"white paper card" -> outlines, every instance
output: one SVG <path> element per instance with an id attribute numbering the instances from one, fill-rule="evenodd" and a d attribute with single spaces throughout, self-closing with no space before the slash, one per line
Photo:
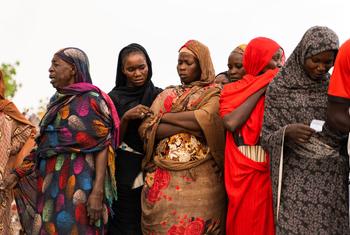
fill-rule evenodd
<path id="1" fill-rule="evenodd" d="M 326 122 L 322 120 L 318 120 L 314 119 L 314 121 L 313 119 L 310 125 L 310 128 L 314 129 L 317 132 L 321 132 L 324 124 Z"/>

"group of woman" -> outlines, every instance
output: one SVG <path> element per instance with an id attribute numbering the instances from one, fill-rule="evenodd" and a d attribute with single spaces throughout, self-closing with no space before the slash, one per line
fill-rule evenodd
<path id="1" fill-rule="evenodd" d="M 58 91 L 51 99 L 37 135 L 35 149 L 26 155 L 23 147 L 35 134 L 33 127 L 4 96 L 3 78 L 0 79 L 0 142 L 6 137 L 9 151 L 1 154 L 1 200 L 11 201 L 10 194 L 15 197 L 23 228 L 29 234 L 255 234 L 349 234 L 348 179 L 349 167 L 347 154 L 342 147 L 346 136 L 336 128 L 337 119 L 324 125 L 322 131 L 316 132 L 309 124 L 314 120 L 326 120 L 329 70 L 333 65 L 338 52 L 338 37 L 330 28 L 317 26 L 309 29 L 286 62 L 283 48 L 271 39 L 263 37 L 254 38 L 246 45 L 240 45 L 229 54 L 228 70 L 216 78 L 209 50 L 204 44 L 195 40 L 187 41 L 179 50 L 177 70 L 182 85 L 171 86 L 163 90 L 152 84 L 152 63 L 146 51 L 141 45 L 133 43 L 123 48 L 119 54 L 115 86 L 108 95 L 92 84 L 87 55 L 78 48 L 65 48 L 54 54 L 49 72 L 52 86 Z M 349 57 L 342 56 L 335 68 L 344 83 L 349 76 L 341 66 L 349 66 Z M 9 222 L 3 215 L 0 229 L 10 229 Z M 328 110 L 342 110 L 328 103 Z M 1 133 L 12 133 L 4 138 Z M 8 209 L 0 208 L 0 214 Z"/>

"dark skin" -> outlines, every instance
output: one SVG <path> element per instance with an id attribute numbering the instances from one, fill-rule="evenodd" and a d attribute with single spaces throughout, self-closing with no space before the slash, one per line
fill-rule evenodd
<path id="1" fill-rule="evenodd" d="M 89 218 L 89 222 L 91 225 L 101 218 L 103 209 L 104 189 L 104 182 L 107 163 L 108 152 L 107 148 L 106 148 L 97 153 L 94 153 L 95 165 L 95 177 L 92 190 L 88 197 L 87 204 L 87 213 Z M 59 92 L 59 89 L 74 83 L 76 71 L 74 66 L 72 66 L 59 58 L 55 55 L 52 60 L 52 63 L 49 69 L 51 83 Z M 5 184 L 7 188 L 11 188 L 15 186 L 18 181 L 18 177 L 12 173 L 7 177 Z"/>
<path id="2" fill-rule="evenodd" d="M 340 131 L 345 133 L 349 133 L 350 131 L 350 122 L 349 105 L 344 104 L 330 101 L 328 101 L 327 112 L 327 123 L 332 127 Z"/>
<path id="3" fill-rule="evenodd" d="M 335 57 L 335 51 L 324 51 L 305 60 L 304 67 L 305 70 L 311 80 L 320 82 L 326 75 L 331 67 L 333 66 Z M 291 124 L 286 127 L 285 134 L 286 140 L 289 140 L 299 144 L 303 144 L 308 142 L 311 137 L 315 132 L 312 128 L 302 123 L 297 123 L 295 124 Z"/>
<path id="4" fill-rule="evenodd" d="M 197 136 L 201 136 L 201 128 L 198 123 L 196 119 L 193 111 L 183 111 L 185 112 L 169 113 L 164 114 L 157 129 L 156 135 L 157 139 L 161 139 L 183 132 L 189 132 Z M 188 53 L 181 52 L 179 53 L 177 69 L 179 75 L 183 84 L 187 85 L 191 83 L 200 79 L 201 71 L 198 60 L 192 55 Z"/>
<path id="5" fill-rule="evenodd" d="M 267 87 L 265 86 L 254 94 L 250 96 L 247 100 L 238 107 L 228 114 L 223 117 L 223 121 L 225 126 L 229 131 L 233 132 L 240 127 L 247 121 L 260 98 L 265 92 Z M 270 69 L 274 69 L 281 66 L 282 53 L 282 49 L 279 49 L 273 56 L 268 64 L 259 74 L 263 74 L 265 72 Z"/>
<path id="6" fill-rule="evenodd" d="M 132 87 L 140 87 L 144 85 L 147 80 L 148 74 L 148 68 L 145 56 L 142 52 L 133 52 L 125 57 L 123 61 L 123 68 L 122 70 L 127 79 L 127 86 Z M 122 142 L 128 126 L 129 120 L 143 119 L 151 114 L 150 108 L 141 104 L 140 104 L 126 111 L 121 119 L 120 128 L 120 139 Z"/>

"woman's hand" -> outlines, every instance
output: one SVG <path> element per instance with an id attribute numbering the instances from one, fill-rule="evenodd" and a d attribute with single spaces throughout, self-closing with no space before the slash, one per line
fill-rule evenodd
<path id="1" fill-rule="evenodd" d="M 307 143 L 312 135 L 315 133 L 315 130 L 306 125 L 297 123 L 299 124 L 292 124 L 288 125 L 285 131 L 285 134 L 286 138 L 296 143 L 303 144 L 303 143 Z"/>
<path id="2" fill-rule="evenodd" d="M 136 119 L 141 119 L 145 118 L 145 117 L 150 115 L 152 112 L 149 107 L 140 104 L 131 109 L 126 112 L 123 117 L 125 120 Z"/>
<path id="3" fill-rule="evenodd" d="M 89 222 L 91 226 L 92 225 L 98 220 L 102 217 L 103 207 L 103 193 L 96 193 L 92 192 L 89 196 L 88 198 L 87 205 L 87 214 L 89 218 Z"/>

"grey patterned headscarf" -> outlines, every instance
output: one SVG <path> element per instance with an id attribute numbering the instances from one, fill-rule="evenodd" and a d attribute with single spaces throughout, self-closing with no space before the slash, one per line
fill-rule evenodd
<path id="1" fill-rule="evenodd" d="M 292 88 L 303 87 L 307 89 L 316 88 L 320 86 L 324 86 L 325 81 L 315 81 L 311 80 L 307 74 L 304 69 L 304 64 L 306 59 L 325 51 L 332 50 L 337 51 L 339 47 L 339 42 L 338 37 L 335 32 L 327 27 L 319 26 L 314 26 L 307 30 L 300 42 L 286 62 L 285 66 L 281 69 L 279 73 L 274 80 L 281 85 Z M 325 76 L 324 80 L 329 80 L 329 76 Z"/>
<path id="2" fill-rule="evenodd" d="M 330 29 L 326 27 L 315 26 L 306 31 L 300 42 L 272 82 L 270 83 L 266 93 L 265 108 L 262 143 L 269 151 L 280 142 L 281 135 L 276 139 L 273 137 L 277 137 L 277 131 L 289 124 L 296 123 L 302 123 L 309 126 L 313 119 L 325 120 L 327 101 L 327 90 L 329 82 L 329 74 L 322 79 L 316 80 L 312 80 L 306 72 L 304 68 L 305 60 L 324 51 L 333 50 L 337 52 L 339 45 L 338 36 Z M 329 143 L 329 136 L 332 132 L 325 125 L 325 130 L 318 134 L 320 138 Z M 333 140 L 337 140 L 336 136 Z"/>
<path id="3" fill-rule="evenodd" d="M 55 53 L 55 55 L 56 55 L 66 62 L 76 67 L 77 73 L 75 79 L 75 83 L 79 83 L 83 82 L 92 84 L 91 75 L 90 77 L 89 68 L 89 61 L 87 56 L 85 52 L 78 48 L 72 47 L 69 47 L 62 49 Z"/>

